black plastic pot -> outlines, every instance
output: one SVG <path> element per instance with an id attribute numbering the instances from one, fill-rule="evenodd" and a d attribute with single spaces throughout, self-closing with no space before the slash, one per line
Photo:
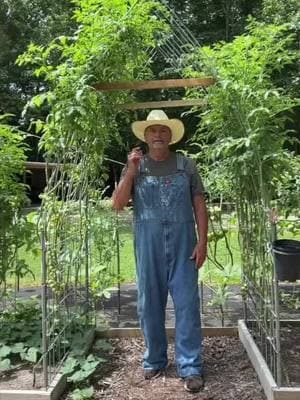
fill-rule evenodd
<path id="1" fill-rule="evenodd" d="M 277 275 L 277 279 L 281 281 L 288 281 L 293 282 L 300 279 L 300 241 L 288 239 L 280 239 L 274 241 L 272 246 L 273 250 L 274 261 Z"/>

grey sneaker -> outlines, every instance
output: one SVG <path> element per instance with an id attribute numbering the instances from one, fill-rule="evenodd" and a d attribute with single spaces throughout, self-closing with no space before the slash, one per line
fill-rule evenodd
<path id="1" fill-rule="evenodd" d="M 162 370 L 145 370 L 144 372 L 144 376 L 145 380 L 152 380 L 157 378 L 162 375 Z"/>
<path id="2" fill-rule="evenodd" d="M 184 378 L 184 386 L 185 390 L 189 392 L 196 393 L 198 392 L 204 388 L 204 381 L 202 376 L 198 375 L 191 375 L 193 376 L 188 376 Z"/>

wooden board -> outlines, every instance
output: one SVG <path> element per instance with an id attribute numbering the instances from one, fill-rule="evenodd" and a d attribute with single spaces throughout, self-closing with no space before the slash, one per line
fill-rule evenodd
<path id="1" fill-rule="evenodd" d="M 274 389 L 274 400 L 299 400 L 300 398 L 300 387 L 281 387 L 283 388 Z"/>
<path id="2" fill-rule="evenodd" d="M 56 163 L 48 163 L 48 164 L 44 162 L 25 162 L 25 166 L 27 170 L 43 170 L 47 167 L 46 166 L 49 168 L 54 168 L 58 166 L 58 164 Z"/>
<path id="3" fill-rule="evenodd" d="M 129 103 L 118 106 L 119 109 L 126 110 L 148 109 L 157 109 L 168 108 L 181 107 L 198 106 L 202 106 L 206 104 L 205 100 L 199 99 L 192 99 L 188 100 L 180 100 L 158 101 L 147 102 L 133 103 Z"/>
<path id="4" fill-rule="evenodd" d="M 215 82 L 214 78 L 207 77 L 205 78 L 199 78 L 179 79 L 157 80 L 150 81 L 128 82 L 97 83 L 92 86 L 97 90 L 102 91 L 125 90 L 133 90 L 156 89 L 176 88 L 180 87 L 184 88 L 191 87 L 196 87 L 198 86 L 205 87 L 213 85 Z"/>
<path id="5" fill-rule="evenodd" d="M 103 330 L 97 329 L 96 332 L 96 337 L 105 338 L 117 338 L 142 337 L 142 332 L 140 328 L 112 328 L 107 330 Z M 203 336 L 209 336 L 207 337 L 218 336 L 216 337 L 223 336 L 237 336 L 238 332 L 237 327 L 203 327 L 202 332 Z M 168 338 L 174 338 L 175 334 L 175 329 L 172 327 L 167 327 L 166 330 Z"/>
<path id="6" fill-rule="evenodd" d="M 251 335 L 247 328 L 246 324 L 243 320 L 239 320 L 238 323 L 239 335 L 240 339 L 243 344 L 251 362 L 258 376 L 260 382 L 264 390 L 266 396 L 268 400 L 274 400 L 273 391 L 276 387 L 276 384 L 272 375 L 265 361 Z"/>

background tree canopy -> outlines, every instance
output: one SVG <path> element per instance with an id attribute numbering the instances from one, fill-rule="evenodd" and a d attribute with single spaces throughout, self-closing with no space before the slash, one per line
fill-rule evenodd
<path id="1" fill-rule="evenodd" d="M 3 0 L 0 5 L 0 114 L 11 113 L 16 116 L 9 123 L 21 126 L 23 130 L 28 129 L 31 119 L 45 120 L 49 111 L 47 105 L 37 108 L 28 106 L 25 113 L 21 113 L 27 101 L 38 94 L 46 92 L 49 88 L 49 83 L 41 76 L 34 76 L 32 65 L 16 65 L 16 60 L 26 49 L 30 43 L 45 46 L 54 38 L 62 36 L 72 36 L 78 28 L 79 22 L 72 17 L 76 6 L 72 1 L 55 2 L 48 0 Z M 288 22 L 290 29 L 298 37 L 293 43 L 292 52 L 300 49 L 300 18 L 299 14 L 300 0 L 256 0 L 251 2 L 243 0 L 222 0 L 218 1 L 210 0 L 161 0 L 162 3 L 174 11 L 179 21 L 188 28 L 201 45 L 212 45 L 219 41 L 231 42 L 236 36 L 245 33 L 245 29 L 249 15 L 253 16 L 261 22 L 279 24 Z M 129 125 L 130 121 L 137 118 L 144 118 L 147 110 L 119 115 L 118 127 L 123 139 L 121 143 L 113 138 L 107 149 L 107 157 L 122 161 L 126 160 L 126 152 L 132 145 L 136 144 L 133 136 L 130 132 Z M 287 88 L 291 95 L 298 95 L 300 87 L 300 64 L 299 60 L 274 74 L 273 79 L 278 81 L 279 85 Z M 169 65 L 165 58 L 158 54 L 154 58 L 151 68 L 154 78 L 180 77 L 180 69 Z M 171 91 L 148 91 L 137 93 L 137 99 L 141 101 L 183 97 L 184 92 L 179 90 Z M 195 131 L 199 120 L 193 116 L 185 114 L 186 109 L 167 110 L 171 117 L 182 115 L 186 126 L 187 133 L 184 143 L 180 143 L 180 148 L 185 147 L 185 141 L 191 137 Z M 28 141 L 31 148 L 30 159 L 38 160 L 37 141 L 31 137 Z M 297 129 L 299 123 L 297 118 L 290 124 Z M 52 60 L 60 55 L 52 52 Z"/>

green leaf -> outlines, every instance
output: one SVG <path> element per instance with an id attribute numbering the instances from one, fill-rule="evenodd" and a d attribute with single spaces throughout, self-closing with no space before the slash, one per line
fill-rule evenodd
<path id="1" fill-rule="evenodd" d="M 94 348 L 98 350 L 112 350 L 113 347 L 111 343 L 103 339 L 100 339 L 96 341 L 94 345 Z"/>
<path id="2" fill-rule="evenodd" d="M 87 379 L 90 375 L 89 371 L 86 371 L 81 370 L 77 371 L 66 380 L 69 382 L 78 383 L 83 381 Z"/>
<path id="3" fill-rule="evenodd" d="M 84 400 L 92 398 L 94 394 L 94 389 L 92 386 L 88 388 L 80 389 L 78 388 L 71 393 L 71 396 L 72 400 Z"/>
<path id="4" fill-rule="evenodd" d="M 11 347 L 4 345 L 0 348 L 0 358 L 4 358 L 10 354 L 11 352 Z"/>
<path id="5" fill-rule="evenodd" d="M 30 347 L 26 353 L 21 353 L 21 358 L 25 360 L 33 363 L 37 362 L 39 351 L 40 350 L 35 347 Z"/>
<path id="6" fill-rule="evenodd" d="M 11 369 L 11 363 L 10 359 L 6 359 L 8 358 L 1 360 L 0 363 L 0 371 L 7 371 Z"/>
<path id="7" fill-rule="evenodd" d="M 19 343 L 15 343 L 11 348 L 11 353 L 16 354 L 21 353 L 25 351 L 24 346 L 25 346 L 23 342 L 17 342 Z"/>
<path id="8" fill-rule="evenodd" d="M 62 369 L 62 373 L 66 374 L 70 374 L 73 373 L 76 368 L 79 364 L 78 360 L 72 357 L 68 357 Z"/>

